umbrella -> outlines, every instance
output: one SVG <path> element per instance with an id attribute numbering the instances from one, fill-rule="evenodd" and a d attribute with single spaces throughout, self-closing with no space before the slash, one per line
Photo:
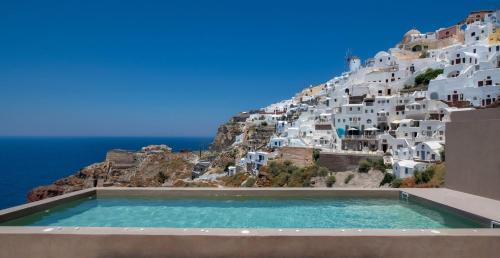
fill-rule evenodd
<path id="1" fill-rule="evenodd" d="M 377 131 L 380 129 L 373 127 L 371 127 L 364 130 L 365 131 Z"/>
<path id="2" fill-rule="evenodd" d="M 349 131 L 359 131 L 357 130 L 359 129 L 355 128 L 352 127 L 347 130 Z"/>

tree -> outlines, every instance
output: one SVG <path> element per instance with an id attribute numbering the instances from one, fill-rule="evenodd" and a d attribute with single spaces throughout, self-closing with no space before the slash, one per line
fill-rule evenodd
<path id="1" fill-rule="evenodd" d="M 336 180 L 335 176 L 329 176 L 328 178 L 327 176 L 326 185 L 328 187 L 332 187 L 333 185 L 334 183 L 335 185 Z"/>

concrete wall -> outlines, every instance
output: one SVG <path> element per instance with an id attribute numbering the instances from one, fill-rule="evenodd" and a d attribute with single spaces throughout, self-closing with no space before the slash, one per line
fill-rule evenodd
<path id="1" fill-rule="evenodd" d="M 239 257 L 244 258 L 257 257 L 276 258 L 280 257 L 295 258 L 330 258 L 334 257 L 353 258 L 381 257 L 388 258 L 434 258 L 468 258 L 473 257 L 482 258 L 497 257 L 500 240 L 500 236 L 488 233 L 479 236 L 455 235 L 417 235 L 407 234 L 406 236 L 386 235 L 382 232 L 374 235 L 358 235 L 354 233 L 342 233 L 345 235 L 329 236 L 320 234 L 315 236 L 299 235 L 284 233 L 280 235 L 239 236 L 228 233 L 217 236 L 201 233 L 194 235 L 167 235 L 151 233 L 133 234 L 122 233 L 108 234 L 100 234 L 95 232 L 86 234 L 43 233 L 37 234 L 6 234 L 0 235 L 0 257 L 18 257 L 29 258 L 33 257 L 72 258 L 132 257 L 137 258 L 147 257 L 192 258 L 206 258 L 210 257 L 225 258 Z"/>
<path id="2" fill-rule="evenodd" d="M 446 144 L 445 148 L 446 164 L 445 186 L 451 189 L 495 199 L 500 201 L 500 108 L 487 109 L 452 113 L 451 118 L 451 122 L 446 125 Z"/>
<path id="3" fill-rule="evenodd" d="M 355 154 L 333 153 L 321 153 L 318 162 L 319 166 L 323 166 L 334 172 L 340 172 L 344 171 L 357 170 L 360 161 L 366 159 L 373 159 L 382 158 L 382 156 L 371 155 Z"/>

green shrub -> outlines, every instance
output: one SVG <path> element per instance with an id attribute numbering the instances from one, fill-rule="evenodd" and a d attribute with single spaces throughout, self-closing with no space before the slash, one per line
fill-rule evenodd
<path id="1" fill-rule="evenodd" d="M 380 186 L 387 184 L 391 184 L 391 182 L 393 182 L 395 178 L 393 174 L 389 173 L 385 172 L 387 173 L 384 173 L 384 177 L 382 181 L 380 182 Z"/>
<path id="2" fill-rule="evenodd" d="M 418 184 L 427 183 L 431 180 L 434 175 L 435 172 L 433 167 L 430 167 L 422 171 L 415 170 L 414 175 L 415 183 Z"/>
<path id="3" fill-rule="evenodd" d="M 383 159 L 377 159 L 375 160 L 371 160 L 372 166 L 372 168 L 380 171 L 384 173 L 385 173 L 385 171 L 387 167 L 384 163 Z"/>
<path id="4" fill-rule="evenodd" d="M 272 178 L 272 185 L 275 186 L 283 187 L 284 186 L 287 184 L 289 176 L 287 173 L 281 173 L 276 176 Z"/>
<path id="5" fill-rule="evenodd" d="M 244 186 L 247 187 L 252 187 L 255 185 L 256 179 L 254 177 L 250 177 L 245 181 Z"/>
<path id="6" fill-rule="evenodd" d="M 439 75 L 443 73 L 443 69 L 433 69 L 429 68 L 423 73 L 415 77 L 415 84 L 418 85 L 428 85 L 430 81 L 430 80 L 434 79 Z"/>
<path id="7" fill-rule="evenodd" d="M 329 176 L 328 178 L 327 176 L 326 182 L 326 186 L 328 187 L 332 187 L 333 185 L 334 183 L 335 185 L 336 180 L 335 176 Z"/>
<path id="8" fill-rule="evenodd" d="M 274 161 L 270 161 L 267 165 L 262 168 L 262 171 L 266 173 L 269 180 L 272 186 L 279 187 L 285 186 L 294 187 L 309 187 L 311 184 L 311 178 L 317 176 L 324 177 L 328 175 L 330 171 L 327 168 L 316 165 L 309 166 L 305 167 L 299 167 L 293 164 L 290 160 L 281 161 L 278 160 Z"/>
<path id="9" fill-rule="evenodd" d="M 371 166 L 371 162 L 368 160 L 362 160 L 359 165 L 358 172 L 362 173 L 366 173 L 370 170 Z"/>
<path id="10" fill-rule="evenodd" d="M 368 172 L 372 168 L 380 171 L 384 173 L 388 167 L 388 166 L 385 165 L 383 159 L 379 158 L 380 159 L 368 159 L 362 160 L 359 164 L 358 172 L 364 173 Z"/>
<path id="11" fill-rule="evenodd" d="M 328 175 L 330 173 L 329 169 L 328 169 L 324 167 L 320 167 L 317 169 L 317 173 L 316 176 L 324 177 Z"/>
<path id="12" fill-rule="evenodd" d="M 316 163 L 317 162 L 320 156 L 320 150 L 318 149 L 313 149 L 313 159 Z"/>
<path id="13" fill-rule="evenodd" d="M 352 174 L 350 174 L 345 178 L 344 183 L 347 184 L 354 178 L 354 175 Z"/>
<path id="14" fill-rule="evenodd" d="M 399 179 L 398 178 L 394 179 L 391 183 L 391 186 L 395 188 L 399 188 L 400 187 L 402 183 L 402 179 Z"/>

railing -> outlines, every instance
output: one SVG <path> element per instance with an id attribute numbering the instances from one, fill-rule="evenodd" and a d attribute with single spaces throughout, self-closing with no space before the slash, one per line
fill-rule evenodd
<path id="1" fill-rule="evenodd" d="M 345 135 L 345 139 L 377 139 L 377 135 Z"/>
<path id="2" fill-rule="evenodd" d="M 381 117 L 377 117 L 377 122 L 387 122 L 387 117 L 385 116 L 379 116 Z"/>

